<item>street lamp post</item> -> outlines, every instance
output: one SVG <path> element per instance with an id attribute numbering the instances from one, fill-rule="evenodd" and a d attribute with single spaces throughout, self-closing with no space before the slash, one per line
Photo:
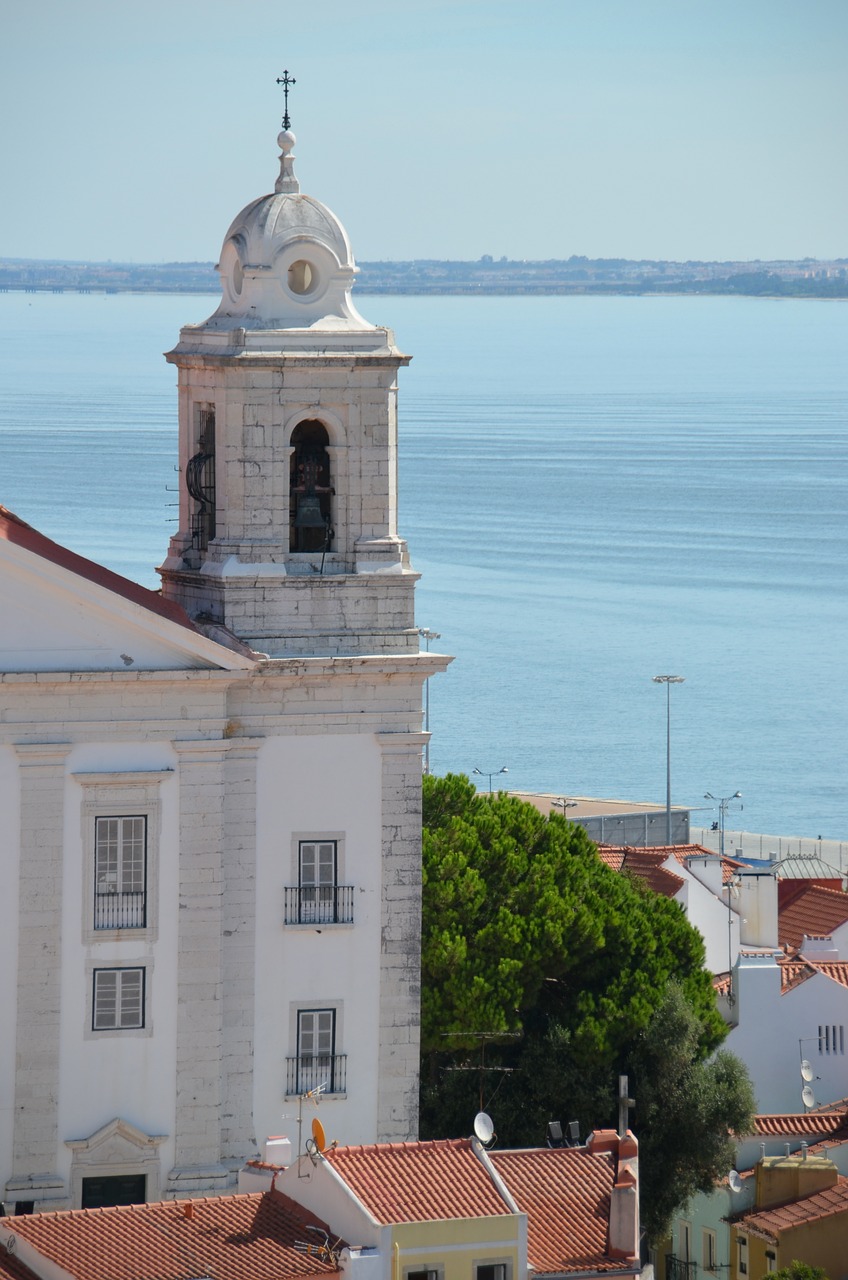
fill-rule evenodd
<path id="1" fill-rule="evenodd" d="M 425 742 L 424 755 L 424 775 L 430 775 L 430 744 L 429 731 L 430 713 L 429 690 L 429 676 L 424 681 L 424 728 L 427 735 Z M 425 651 L 429 653 L 430 641 L 441 638 L 441 634 L 427 628 L 418 628 L 418 635 L 425 640 Z"/>
<path id="2" fill-rule="evenodd" d="M 717 801 L 719 808 L 719 853 L 721 858 L 724 859 L 725 845 L 725 831 L 727 810 L 729 805 L 733 800 L 742 798 L 742 793 L 737 791 L 730 796 L 719 798 L 708 792 L 704 794 L 704 798 Z"/>
<path id="3" fill-rule="evenodd" d="M 561 797 L 552 800 L 552 807 L 558 807 L 562 809 L 563 816 L 567 817 L 567 809 L 573 807 L 577 807 L 578 801 Z"/>
<path id="4" fill-rule="evenodd" d="M 499 770 L 487 771 L 475 767 L 472 772 L 476 775 L 481 776 L 485 776 L 488 778 L 489 796 L 493 791 L 492 778 L 501 774 L 506 774 L 508 770 L 507 766 L 502 766 Z"/>
<path id="5" fill-rule="evenodd" d="M 675 675 L 659 675 L 652 678 L 655 683 L 665 684 L 667 692 L 667 745 L 666 792 L 666 842 L 669 847 L 672 843 L 671 806 L 671 775 L 670 752 L 670 688 L 672 684 L 683 683 L 686 678 Z"/>

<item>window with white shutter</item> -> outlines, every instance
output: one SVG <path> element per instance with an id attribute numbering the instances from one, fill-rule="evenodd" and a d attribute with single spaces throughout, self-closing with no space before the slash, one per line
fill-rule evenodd
<path id="1" fill-rule="evenodd" d="M 119 1030 L 144 1028 L 145 970 L 140 968 L 126 968 L 94 969 L 93 977 L 92 1030 L 102 1030 Z"/>

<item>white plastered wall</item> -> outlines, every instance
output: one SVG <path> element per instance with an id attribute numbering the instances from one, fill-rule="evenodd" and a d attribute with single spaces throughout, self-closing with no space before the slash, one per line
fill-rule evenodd
<path id="1" fill-rule="evenodd" d="M 14 1114 L 16 1047 L 15 1029 L 17 1021 L 18 925 L 20 808 L 19 797 L 18 760 L 12 747 L 2 746 L 0 750 L 0 811 L 3 815 L 2 860 L 3 890 L 0 894 L 0 973 L 3 985 L 3 1023 L 6 1033 L 0 1037 L 0 1177 L 5 1177 L 13 1162 Z"/>
<path id="2" fill-rule="evenodd" d="M 259 1144 L 270 1134 L 288 1133 L 296 1147 L 296 1100 L 285 1100 L 286 1058 L 296 1055 L 296 1008 L 335 1008 L 337 1012 L 336 1052 L 347 1054 L 347 1097 L 325 1099 L 319 1111 L 328 1136 L 346 1144 L 372 1140 L 377 1128 L 377 1071 L 379 1028 L 381 845 L 381 752 L 371 734 L 302 734 L 269 739 L 260 750 L 258 777 L 257 870 L 257 954 L 261 956 L 256 975 L 255 1114 Z M 338 882 L 354 886 L 354 924 L 309 927 L 283 925 L 284 886 L 297 885 L 296 840 L 311 835 L 344 838 Z M 305 1107 L 305 1136 L 314 1113 Z"/>
<path id="3" fill-rule="evenodd" d="M 167 742 L 104 742 L 75 747 L 68 757 L 65 802 L 62 934 L 61 1068 L 59 1106 L 59 1172 L 69 1179 L 72 1153 L 64 1142 L 88 1137 L 117 1117 L 151 1136 L 166 1135 L 159 1149 L 163 1177 L 173 1163 L 175 1122 L 176 967 L 179 902 L 179 786 L 174 753 Z M 111 932 L 102 943 L 82 941 L 87 915 L 83 804 L 86 792 L 77 777 L 143 774 L 164 771 L 166 776 L 155 787 L 160 803 L 157 891 L 148 892 L 149 918 L 156 923 L 148 938 L 120 938 Z M 90 1003 L 92 967 L 143 964 L 147 970 L 146 1027 L 140 1032 L 92 1033 Z"/>
<path id="4" fill-rule="evenodd" d="M 804 1083 L 800 1074 L 801 1057 L 810 1060 L 815 1078 L 811 1083 L 817 1104 L 844 1098 L 848 1082 L 848 1053 L 819 1052 L 818 1027 L 827 1024 L 845 1027 L 845 1047 L 848 1052 L 848 988 L 818 973 L 781 995 L 781 974 L 776 960 L 770 955 L 747 956 L 743 953 L 734 977 L 739 1021 L 731 1030 L 723 1048 L 739 1056 L 748 1068 L 754 1086 L 758 1112 L 765 1114 L 803 1112 L 801 1092 Z"/>

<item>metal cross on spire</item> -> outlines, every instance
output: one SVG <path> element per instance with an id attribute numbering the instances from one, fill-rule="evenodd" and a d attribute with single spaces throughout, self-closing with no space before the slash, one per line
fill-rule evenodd
<path id="1" fill-rule="evenodd" d="M 290 127 L 290 119 L 288 109 L 288 103 L 289 87 L 296 84 L 296 80 L 290 76 L 286 68 L 282 78 L 277 78 L 276 82 L 278 85 L 282 84 L 284 88 L 284 113 L 282 123 L 282 128 L 287 131 Z"/>

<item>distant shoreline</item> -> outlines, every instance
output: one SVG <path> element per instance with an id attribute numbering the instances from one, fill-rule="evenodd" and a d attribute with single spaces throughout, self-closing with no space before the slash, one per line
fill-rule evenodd
<path id="1" fill-rule="evenodd" d="M 485 256 L 475 262 L 428 260 L 360 263 L 356 290 L 359 295 L 456 296 L 738 296 L 780 298 L 848 298 L 848 259 L 763 262 L 679 262 L 573 257 L 566 260 L 516 261 Z M 213 263 L 173 263 L 157 264 L 72 262 L 0 258 L 0 292 L 50 293 L 215 294 L 220 290 Z"/>

